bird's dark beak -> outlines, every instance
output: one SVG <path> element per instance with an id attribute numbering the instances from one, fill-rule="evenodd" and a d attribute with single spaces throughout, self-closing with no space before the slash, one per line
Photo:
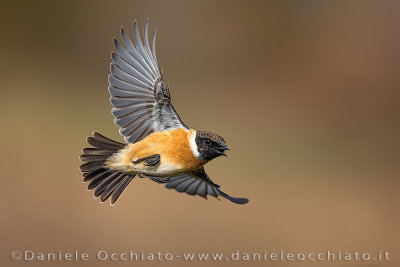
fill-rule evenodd
<path id="1" fill-rule="evenodd" d="M 216 149 L 219 154 L 224 156 L 227 157 L 227 155 L 223 152 L 227 150 L 229 151 L 229 148 L 225 146 L 221 146 L 223 147 L 219 147 Z"/>

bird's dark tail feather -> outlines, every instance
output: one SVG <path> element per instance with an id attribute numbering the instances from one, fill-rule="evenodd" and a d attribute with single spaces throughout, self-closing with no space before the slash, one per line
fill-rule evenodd
<path id="1" fill-rule="evenodd" d="M 94 189 L 94 197 L 100 197 L 100 201 L 104 203 L 111 195 L 111 205 L 115 204 L 118 199 L 127 186 L 135 176 L 135 175 L 124 173 L 123 172 L 108 170 L 104 165 L 109 157 L 120 150 L 125 147 L 125 144 L 112 140 L 96 132 L 94 132 L 91 137 L 87 137 L 87 141 L 92 147 L 83 149 L 80 158 L 85 163 L 80 166 L 80 169 L 83 175 L 83 182 L 89 182 L 88 186 L 88 190 Z"/>

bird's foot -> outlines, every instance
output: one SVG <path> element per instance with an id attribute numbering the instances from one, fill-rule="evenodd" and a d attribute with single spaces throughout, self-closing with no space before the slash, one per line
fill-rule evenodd
<path id="1" fill-rule="evenodd" d="M 155 154 L 150 156 L 142 158 L 132 162 L 135 164 L 137 164 L 141 162 L 145 162 L 143 164 L 148 167 L 157 165 L 160 161 L 160 156 L 159 154 Z"/>

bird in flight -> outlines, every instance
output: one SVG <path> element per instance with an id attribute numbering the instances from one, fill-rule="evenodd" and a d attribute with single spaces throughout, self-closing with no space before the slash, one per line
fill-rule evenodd
<path id="1" fill-rule="evenodd" d="M 99 197 L 102 203 L 111 197 L 111 205 L 115 204 L 120 196 L 135 176 L 148 179 L 157 183 L 164 183 L 166 188 L 205 198 L 209 195 L 217 198 L 221 196 L 237 204 L 246 204 L 249 199 L 232 197 L 222 191 L 219 185 L 214 183 L 205 172 L 204 165 L 213 159 L 225 154 L 228 149 L 225 140 L 220 136 L 214 133 L 206 131 L 197 131 L 186 126 L 182 121 L 172 105 L 168 86 L 166 86 L 159 68 L 155 50 L 156 28 L 152 36 L 152 48 L 150 48 L 148 33 L 148 18 L 144 24 L 144 43 L 141 39 L 136 21 L 133 24 L 134 45 L 125 31 L 121 28 L 123 45 L 114 38 L 114 43 L 116 52 L 112 52 L 111 74 L 108 76 L 110 101 L 113 106 L 112 113 L 115 118 L 114 122 L 120 127 L 120 132 L 127 144 L 120 143 L 95 132 L 86 141 L 93 147 L 83 149 L 80 158 L 85 163 L 80 166 L 84 182 L 89 182 L 88 189 L 94 191 L 94 197 Z"/>

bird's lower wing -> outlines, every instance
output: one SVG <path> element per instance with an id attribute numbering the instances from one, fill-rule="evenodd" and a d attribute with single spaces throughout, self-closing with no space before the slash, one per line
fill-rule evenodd
<path id="1" fill-rule="evenodd" d="M 232 197 L 220 190 L 220 186 L 212 182 L 206 173 L 203 167 L 202 167 L 194 171 L 182 174 L 175 176 L 169 178 L 170 181 L 164 186 L 169 189 L 175 188 L 174 189 L 179 192 L 184 192 L 190 195 L 198 195 L 204 198 L 207 198 L 207 194 L 217 198 L 221 196 L 237 204 L 246 204 L 249 200 L 245 198 L 238 198 Z"/>

